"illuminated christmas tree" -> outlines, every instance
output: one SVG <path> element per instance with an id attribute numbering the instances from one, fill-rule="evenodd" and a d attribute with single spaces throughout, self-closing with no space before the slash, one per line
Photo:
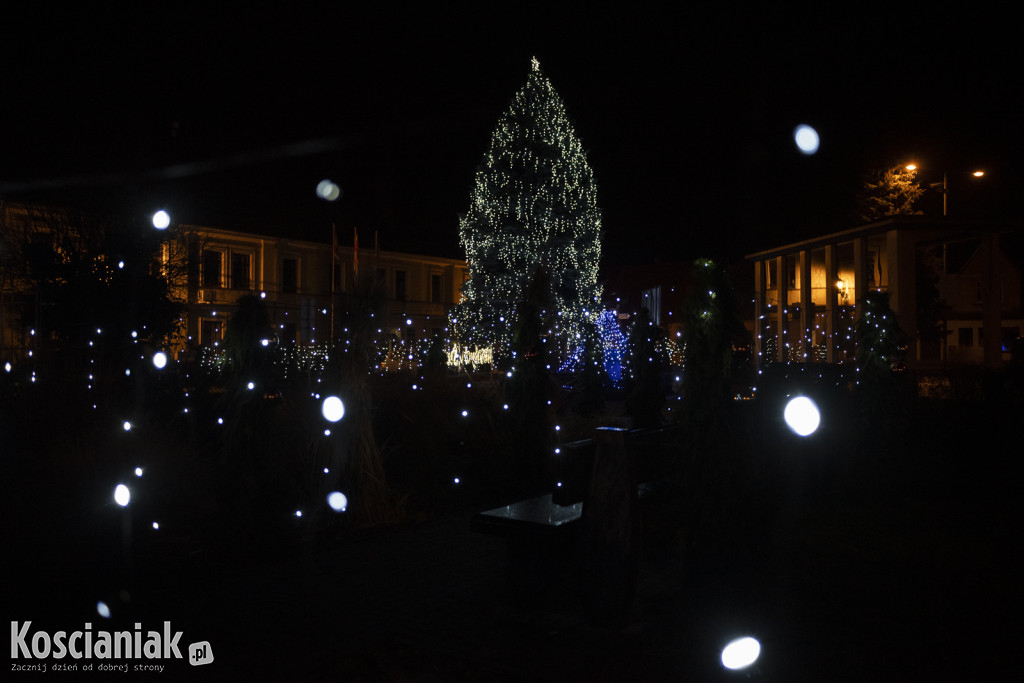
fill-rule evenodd
<path id="1" fill-rule="evenodd" d="M 554 347 L 563 351 L 582 338 L 582 322 L 596 318 L 601 291 L 597 279 L 600 245 L 601 214 L 596 202 L 596 183 L 582 146 L 566 114 L 565 105 L 534 58 L 526 85 L 517 93 L 492 134 L 490 147 L 478 168 L 468 212 L 460 218 L 460 241 L 465 250 L 470 273 L 463 290 L 464 299 L 451 316 L 456 338 L 464 348 L 494 348 L 498 358 L 505 358 L 520 305 L 538 266 L 544 268 L 550 283 L 542 318 L 554 320 Z"/>

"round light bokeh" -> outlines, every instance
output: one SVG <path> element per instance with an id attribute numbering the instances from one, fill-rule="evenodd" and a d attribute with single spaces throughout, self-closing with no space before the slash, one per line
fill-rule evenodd
<path id="1" fill-rule="evenodd" d="M 333 491 L 327 495 L 327 499 L 328 505 L 336 512 L 344 512 L 347 507 L 347 497 L 342 493 L 338 491 Z"/>
<path id="2" fill-rule="evenodd" d="M 161 351 L 157 351 L 153 356 L 152 361 L 155 368 L 159 369 L 163 369 L 167 364 L 168 359 L 167 354 Z"/>
<path id="3" fill-rule="evenodd" d="M 723 650 L 721 656 L 721 660 L 724 667 L 733 670 L 739 670 L 750 666 L 757 660 L 760 654 L 761 647 L 759 642 L 754 638 L 749 636 L 734 640 L 727 644 Z"/>
<path id="4" fill-rule="evenodd" d="M 333 202 L 340 198 L 341 194 L 341 189 L 337 184 L 328 179 L 324 179 L 319 182 L 316 189 L 317 196 L 324 200 Z"/>
<path id="5" fill-rule="evenodd" d="M 123 507 L 127 506 L 129 504 L 131 496 L 130 491 L 127 486 L 123 484 L 119 484 L 115 489 L 114 495 L 114 499 L 117 504 Z"/>
<path id="6" fill-rule="evenodd" d="M 793 432 L 800 436 L 809 436 L 817 430 L 820 424 L 820 413 L 816 405 L 809 397 L 799 396 L 790 400 L 787 404 L 784 411 L 784 418 L 786 423 Z"/>
<path id="7" fill-rule="evenodd" d="M 164 210 L 159 210 L 152 215 L 152 223 L 155 228 L 159 230 L 163 230 L 170 226 L 170 215 Z"/>
<path id="8" fill-rule="evenodd" d="M 343 418 L 345 411 L 344 405 L 340 398 L 336 396 L 329 396 L 322 402 L 322 413 L 324 418 L 331 422 L 336 422 Z"/>
<path id="9" fill-rule="evenodd" d="M 806 155 L 812 155 L 818 151 L 820 143 L 820 139 L 816 130 L 812 127 L 805 124 L 801 124 L 794 130 L 794 140 L 799 150 Z"/>

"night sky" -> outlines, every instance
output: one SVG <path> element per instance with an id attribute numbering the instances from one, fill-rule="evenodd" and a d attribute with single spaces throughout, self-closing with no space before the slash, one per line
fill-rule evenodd
<path id="1" fill-rule="evenodd" d="M 0 31 L 0 200 L 82 202 L 143 214 L 164 206 L 184 222 L 327 241 L 334 221 L 343 235 L 380 233 L 381 248 L 460 257 L 457 216 L 467 208 L 474 174 L 499 116 L 523 83 L 535 55 L 563 98 L 595 171 L 604 218 L 606 264 L 712 255 L 736 257 L 816 233 L 852 227 L 852 197 L 866 168 L 914 159 L 930 181 L 950 173 L 950 213 L 969 199 L 957 173 L 981 166 L 989 173 L 981 200 L 1005 213 L 1021 185 L 1022 99 L 1018 77 L 1023 60 L 1008 17 L 926 14 L 805 15 L 777 9 L 760 13 L 688 10 L 677 18 L 631 4 L 611 12 L 554 12 L 545 3 L 508 6 L 506 17 L 489 8 L 443 14 L 397 8 L 369 17 L 336 3 L 328 12 L 240 13 L 212 7 L 197 13 L 172 4 L 131 15 L 105 8 L 9 18 Z M 823 143 L 815 156 L 802 156 L 792 142 L 793 129 L 802 122 L 816 127 Z M 330 205 L 315 197 L 315 184 L 325 176 L 340 183 L 345 196 Z M 935 195 L 926 210 L 941 206 Z"/>

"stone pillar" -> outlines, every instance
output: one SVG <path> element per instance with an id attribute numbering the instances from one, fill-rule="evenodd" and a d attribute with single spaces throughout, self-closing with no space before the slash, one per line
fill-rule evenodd
<path id="1" fill-rule="evenodd" d="M 766 265 L 764 261 L 759 260 L 754 263 L 754 284 L 755 288 L 754 309 L 754 351 L 757 368 L 761 370 L 764 360 L 762 356 L 764 348 L 762 338 L 764 327 L 764 317 L 766 290 Z"/>
<path id="2" fill-rule="evenodd" d="M 896 316 L 901 332 L 909 337 L 910 348 L 907 359 L 911 364 L 920 359 L 920 353 L 916 319 L 916 265 L 915 244 L 911 235 L 906 231 L 890 230 L 886 235 L 886 250 L 889 267 L 888 290 L 890 294 L 889 303 Z"/>
<path id="3" fill-rule="evenodd" d="M 867 251 L 867 242 L 866 238 L 857 238 L 853 240 L 854 250 L 854 299 L 855 305 L 859 307 L 867 292 L 867 285 L 868 281 L 867 270 L 868 266 Z"/>
<path id="4" fill-rule="evenodd" d="M 838 255 L 836 245 L 828 243 L 825 247 L 826 309 L 826 360 L 829 364 L 838 362 L 838 356 L 837 352 L 838 344 L 837 336 L 838 332 L 838 308 L 836 283 L 838 276 Z"/>
<path id="5" fill-rule="evenodd" d="M 777 309 L 776 313 L 777 329 L 777 361 L 782 362 L 787 361 L 786 332 L 786 312 L 788 305 L 788 286 L 785 254 L 776 258 Z"/>
<path id="6" fill-rule="evenodd" d="M 811 357 L 813 342 L 812 332 L 814 311 L 811 288 L 811 254 L 807 249 L 799 251 L 799 280 L 800 302 L 800 322 L 803 338 L 801 344 L 803 357 L 805 362 L 812 360 Z"/>
<path id="7" fill-rule="evenodd" d="M 983 364 L 985 368 L 999 369 L 1002 365 L 1001 343 L 1002 339 L 1001 320 L 1001 291 L 998 270 L 999 234 L 991 230 L 983 235 L 981 247 L 981 275 L 983 322 Z"/>

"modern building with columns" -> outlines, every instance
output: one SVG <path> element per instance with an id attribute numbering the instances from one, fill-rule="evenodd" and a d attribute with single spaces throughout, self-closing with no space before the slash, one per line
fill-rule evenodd
<path id="1" fill-rule="evenodd" d="M 800 362 L 853 363 L 856 352 L 857 305 L 869 290 L 886 291 L 907 345 L 906 361 L 911 368 L 960 363 L 999 367 L 1010 358 L 1010 351 L 1024 328 L 1024 314 L 1021 307 L 1021 257 L 1003 246 L 1014 233 L 1002 226 L 913 216 L 896 216 L 854 228 L 764 250 L 745 257 L 754 265 L 755 291 L 755 355 L 760 366 L 776 362 Z"/>

